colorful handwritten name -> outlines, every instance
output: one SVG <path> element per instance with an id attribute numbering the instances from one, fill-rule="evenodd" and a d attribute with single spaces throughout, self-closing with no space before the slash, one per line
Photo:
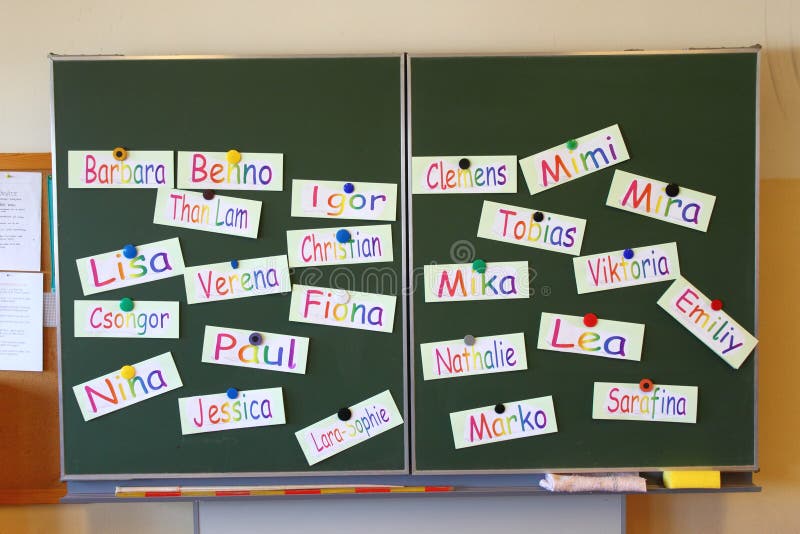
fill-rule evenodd
<path id="1" fill-rule="evenodd" d="M 516 156 L 442 156 L 440 157 L 412 157 L 412 194 L 446 194 L 469 193 L 515 193 L 517 189 L 517 177 L 516 172 L 517 160 Z"/>
<path id="2" fill-rule="evenodd" d="M 309 465 L 313 465 L 336 454 L 396 427 L 403 424 L 403 420 L 392 397 L 388 390 L 349 407 L 351 417 L 345 421 L 340 420 L 336 413 L 295 433 L 297 439 Z"/>
<path id="3" fill-rule="evenodd" d="M 174 184 L 173 151 L 128 151 L 125 159 L 115 160 L 112 149 L 102 151 L 68 151 L 68 188 L 172 188 Z"/>
<path id="4" fill-rule="evenodd" d="M 170 352 L 133 364 L 136 373 L 134 377 L 128 379 L 122 378 L 119 369 L 107 374 L 72 387 L 84 420 L 88 421 L 178 388 L 183 385 Z"/>
<path id="5" fill-rule="evenodd" d="M 253 238 L 257 237 L 260 219 L 261 202 L 217 195 L 207 200 L 202 193 L 169 189 L 160 189 L 157 194 L 153 222 L 157 224 Z"/>
<path id="6" fill-rule="evenodd" d="M 233 400 L 225 393 L 221 393 L 188 397 L 178 399 L 182 435 L 185 435 L 244 428 L 260 427 L 286 424 L 282 387 L 252 390 L 238 391 L 238 395 Z"/>
<path id="7" fill-rule="evenodd" d="M 485 271 L 481 273 L 474 270 L 471 264 L 424 265 L 425 302 L 435 302 L 524 298 L 529 298 L 528 261 L 521 262 L 487 262 Z"/>
<path id="8" fill-rule="evenodd" d="M 456 449 L 552 433 L 558 432 L 552 396 L 542 397 L 505 403 L 503 413 L 497 413 L 495 406 L 490 406 L 450 413 L 451 425 Z"/>
<path id="9" fill-rule="evenodd" d="M 309 338 L 256 331 L 210 326 L 206 326 L 204 336 L 201 361 L 206 363 L 226 365 L 301 374 L 305 373 L 308 352 Z"/>
<path id="10" fill-rule="evenodd" d="M 184 279 L 188 304 L 283 293 L 291 291 L 291 285 L 286 255 L 239 260 L 235 260 L 235 267 L 231 261 L 185 268 Z"/>
<path id="11" fill-rule="evenodd" d="M 698 390 L 696 386 L 656 385 L 648 392 L 642 391 L 638 383 L 617 383 L 595 382 L 594 386 L 592 419 L 617 420 L 626 420 L 660 422 L 696 423 Z"/>
<path id="12" fill-rule="evenodd" d="M 543 312 L 541 316 L 537 348 L 550 351 L 567 352 L 627 360 L 640 361 L 645 325 L 641 324 L 600 319 L 593 328 L 585 326 L 583 317 L 578 316 L 555 314 Z"/>
<path id="13" fill-rule="evenodd" d="M 622 162 L 628 160 L 629 156 L 619 126 L 616 124 L 564 143 L 520 160 L 520 165 L 531 195 L 535 194 Z"/>
<path id="14" fill-rule="evenodd" d="M 393 329 L 396 300 L 396 296 L 391 296 L 321 287 L 304 286 L 295 284 L 292 290 L 289 319 L 291 321 L 391 333 Z"/>
<path id="15" fill-rule="evenodd" d="M 754 349 L 759 341 L 735 321 L 725 312 L 720 309 L 715 311 L 712 305 L 712 301 L 684 278 L 679 277 L 667 290 L 658 301 L 659 305 L 734 369 L 738 369 Z"/>
<path id="16" fill-rule="evenodd" d="M 421 344 L 420 351 L 424 380 L 428 380 L 524 370 L 527 366 L 524 333 L 496 335 L 476 337 L 472 345 L 467 345 L 464 339 L 443 341 Z"/>
<path id="17" fill-rule="evenodd" d="M 575 255 L 579 254 L 585 230 L 586 220 L 545 212 L 488 201 L 484 201 L 477 235 L 482 238 Z"/>
<path id="18" fill-rule="evenodd" d="M 587 256 L 572 258 L 578 294 L 672 280 L 680 275 L 680 269 L 676 242 L 628 249 L 632 254 L 629 259 L 625 257 L 625 250 L 621 250 Z"/>
<path id="19" fill-rule="evenodd" d="M 225 152 L 178 151 L 178 168 L 177 187 L 185 189 L 245 190 L 268 191 L 283 191 L 283 153 L 239 153 L 239 161 L 229 161 Z"/>
<path id="20" fill-rule="evenodd" d="M 184 262 L 178 238 L 176 238 L 136 246 L 136 256 L 129 259 L 123 256 L 122 249 L 83 258 L 76 261 L 84 296 L 180 275 L 184 274 Z"/>
<path id="21" fill-rule="evenodd" d="M 396 220 L 397 184 L 335 181 L 323 180 L 292 180 L 292 217 L 306 217 L 375 220 L 392 221 Z"/>
<path id="22" fill-rule="evenodd" d="M 606 204 L 612 207 L 705 232 L 708 228 L 716 197 L 680 186 L 677 195 L 671 197 L 666 194 L 668 183 L 622 171 L 616 169 L 610 188 Z"/>
<path id="23" fill-rule="evenodd" d="M 74 337 L 157 338 L 179 338 L 179 303 L 170 301 L 135 301 L 133 311 L 123 311 L 120 307 L 120 301 L 97 301 L 75 300 L 74 305 Z"/>
<path id="24" fill-rule="evenodd" d="M 356 226 L 324 229 L 291 230 L 287 232 L 287 244 L 289 267 L 296 267 L 366 263 L 389 262 L 393 260 L 392 232 L 391 225 Z M 349 232 L 350 240 L 341 243 L 336 235 L 342 230 Z"/>

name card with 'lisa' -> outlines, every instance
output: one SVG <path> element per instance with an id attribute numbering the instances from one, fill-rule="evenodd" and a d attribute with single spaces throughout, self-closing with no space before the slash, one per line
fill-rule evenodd
<path id="1" fill-rule="evenodd" d="M 220 393 L 187 397 L 178 399 L 182 435 L 236 429 L 286 424 L 282 387 L 252 390 L 238 391 L 238 396 L 232 399 L 225 392 Z"/>
<path id="2" fill-rule="evenodd" d="M 425 302 L 436 302 L 525 298 L 529 298 L 528 261 L 518 262 L 486 262 L 484 273 L 475 271 L 472 264 L 424 265 Z"/>
<path id="3" fill-rule="evenodd" d="M 304 286 L 295 284 L 292 290 L 289 318 L 290 321 L 391 333 L 393 329 L 396 301 L 396 297 L 384 295 L 321 287 Z"/>
<path id="4" fill-rule="evenodd" d="M 206 326 L 203 344 L 201 361 L 206 363 L 226 365 L 301 374 L 305 373 L 308 352 L 309 338 L 256 331 L 251 331 L 224 327 Z"/>
<path id="5" fill-rule="evenodd" d="M 229 163 L 226 152 L 179 151 L 177 159 L 178 163 L 177 188 L 182 189 L 244 190 L 261 191 L 283 191 L 283 153 L 239 153 L 239 161 Z"/>
<path id="6" fill-rule="evenodd" d="M 447 157 L 412 157 L 412 194 L 446 194 L 469 193 L 513 193 L 517 192 L 516 156 L 451 156 Z"/>
<path id="7" fill-rule="evenodd" d="M 126 151 L 125 159 L 115 159 L 113 149 L 108 150 L 68 151 L 68 188 L 174 188 L 173 151 Z"/>
<path id="8" fill-rule="evenodd" d="M 538 193 L 630 159 L 619 126 L 615 124 L 603 129 L 563 143 L 552 148 L 520 160 L 520 165 L 531 195 Z"/>
<path id="9" fill-rule="evenodd" d="M 285 255 L 239 260 L 234 264 L 227 262 L 189 267 L 185 269 L 184 280 L 188 304 L 191 304 L 289 292 L 291 288 L 287 259 Z"/>
<path id="10" fill-rule="evenodd" d="M 696 423 L 698 388 L 694 386 L 666 385 L 655 384 L 651 391 L 643 392 L 638 383 L 617 383 L 595 382 L 594 386 L 592 419 L 627 420 L 661 422 Z"/>
<path id="11" fill-rule="evenodd" d="M 514 371 L 527 369 L 524 333 L 514 333 L 497 335 L 476 337 L 473 344 L 469 345 L 462 339 L 425 343 L 420 345 L 420 353 L 424 380 L 428 380 Z"/>
<path id="12" fill-rule="evenodd" d="M 292 180 L 291 217 L 305 217 L 396 221 L 397 185 L 384 183 L 320 180 Z"/>
<path id="13" fill-rule="evenodd" d="M 639 361 L 641 356 L 645 325 L 641 324 L 601 319 L 592 327 L 585 326 L 583 317 L 542 312 L 537 347 L 544 350 L 582 354 L 626 360 Z"/>
<path id="14" fill-rule="evenodd" d="M 295 433 L 297 439 L 309 465 L 313 465 L 345 450 L 398 426 L 403 424 L 403 419 L 389 391 L 387 390 L 350 407 L 350 418 L 345 421 L 340 420 L 336 413 Z"/>
<path id="15" fill-rule="evenodd" d="M 658 304 L 682 325 L 733 368 L 738 369 L 752 352 L 759 341 L 723 311 L 712 309 L 711 300 L 685 279 L 680 276 L 658 300 Z"/>
<path id="16" fill-rule="evenodd" d="M 184 274 L 184 263 L 178 238 L 167 240 L 139 245 L 136 245 L 136 256 L 129 259 L 124 257 L 122 249 L 83 258 L 76 260 L 80 280 L 84 296 L 149 282 Z"/>
<path id="17" fill-rule="evenodd" d="M 477 236 L 488 239 L 574 255 L 579 255 L 585 230 L 586 220 L 577 218 L 492 202 L 484 200 Z"/>
<path id="18" fill-rule="evenodd" d="M 677 196 L 669 197 L 666 193 L 668 183 L 622 171 L 616 169 L 611 185 L 606 203 L 609 206 L 663 221 L 705 232 L 708 227 L 715 201 L 714 196 L 683 187 L 679 187 Z"/>
<path id="19" fill-rule="evenodd" d="M 179 301 L 135 301 L 133 310 L 125 312 L 120 307 L 120 301 L 112 301 L 100 300 L 95 301 L 83 300 L 74 300 L 74 337 L 158 338 L 179 338 Z"/>
<path id="20" fill-rule="evenodd" d="M 558 432 L 552 396 L 546 396 L 524 400 L 504 403 L 497 406 L 487 406 L 458 412 L 450 413 L 451 425 L 456 449 Z M 498 414 L 498 406 L 504 407 Z"/>
<path id="21" fill-rule="evenodd" d="M 181 387 L 182 383 L 170 352 L 133 364 L 136 375 L 131 378 L 127 379 L 121 377 L 119 369 L 107 374 L 75 386 L 73 390 L 85 421 L 96 418 Z"/>
<path id="22" fill-rule="evenodd" d="M 573 264 L 577 289 L 579 294 L 672 280 L 681 275 L 676 242 L 627 249 L 630 258 L 626 258 L 626 249 L 573 258 Z"/>
<path id="23" fill-rule="evenodd" d="M 258 233 L 261 207 L 261 202 L 239 198 L 216 195 L 207 200 L 202 193 L 169 189 L 160 189 L 157 194 L 153 222 L 157 224 L 251 238 L 256 238 Z"/>

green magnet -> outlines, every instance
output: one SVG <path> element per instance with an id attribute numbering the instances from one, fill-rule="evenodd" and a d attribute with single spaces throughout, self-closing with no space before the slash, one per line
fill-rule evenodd
<path id="1" fill-rule="evenodd" d="M 483 274 L 486 270 L 486 263 L 484 260 L 480 259 L 476 259 L 472 264 L 472 269 L 477 272 Z"/>
<path id="2" fill-rule="evenodd" d="M 567 149 L 572 150 L 576 149 L 578 147 L 578 143 L 576 139 L 572 139 L 568 141 L 567 141 L 566 145 Z"/>
<path id="3" fill-rule="evenodd" d="M 128 312 L 133 310 L 134 306 L 132 299 L 125 297 L 120 300 L 120 309 L 125 312 Z"/>

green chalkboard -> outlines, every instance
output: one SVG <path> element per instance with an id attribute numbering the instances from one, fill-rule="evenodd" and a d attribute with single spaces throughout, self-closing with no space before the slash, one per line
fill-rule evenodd
<path id="1" fill-rule="evenodd" d="M 412 195 L 411 204 L 412 266 L 419 273 L 425 265 L 471 262 L 475 258 L 491 261 L 529 261 L 533 296 L 526 299 L 426 304 L 420 287 L 413 295 L 411 340 L 413 369 L 413 471 L 422 472 L 523 471 L 527 470 L 707 466 L 747 469 L 756 465 L 755 434 L 756 355 L 752 355 L 737 371 L 726 364 L 656 304 L 669 282 L 577 295 L 571 256 L 475 237 L 484 199 L 588 219 L 581 255 L 677 241 L 682 275 L 708 295 L 724 300 L 726 311 L 751 333 L 755 327 L 757 230 L 757 52 L 753 50 L 672 54 L 571 55 L 528 57 L 410 57 L 411 156 L 514 155 L 522 158 L 614 124 L 620 125 L 631 159 L 531 197 L 521 174 L 516 194 Z M 646 324 L 641 363 L 539 350 L 535 347 L 542 311 L 581 316 L 590 311 L 603 318 Z M 605 206 L 615 168 L 716 195 L 717 201 L 709 230 L 704 233 Z M 419 343 L 524 331 L 528 357 L 528 371 L 423 381 Z M 637 383 L 645 377 L 662 384 L 698 386 L 699 402 L 697 424 L 592 420 L 592 382 Z M 448 413 L 548 395 L 553 395 L 558 433 L 455 450 Z"/>
<path id="2" fill-rule="evenodd" d="M 178 237 L 187 266 L 285 254 L 287 229 L 335 227 L 333 220 L 289 217 L 292 179 L 349 180 L 398 184 L 398 196 L 402 198 L 405 156 L 403 138 L 403 57 L 398 57 L 218 59 L 53 58 L 52 68 L 57 197 L 57 237 L 64 474 L 69 478 L 115 477 L 146 474 L 191 474 L 399 472 L 407 471 L 407 428 L 404 424 L 309 468 L 294 435 L 297 430 L 388 389 L 404 415 L 406 403 L 405 308 L 400 290 L 405 269 L 403 244 L 404 208 L 400 203 L 392 227 L 394 262 L 364 266 L 294 269 L 291 282 L 398 296 L 392 334 L 288 322 L 290 295 L 271 295 L 187 306 L 182 276 L 84 297 L 80 286 L 75 259 L 119 249 L 126 243 L 145 243 Z M 264 202 L 257 240 L 152 224 L 156 190 L 68 189 L 67 156 L 70 150 L 111 150 L 118 145 L 133 150 L 175 150 L 271 152 L 284 154 L 284 189 L 280 192 L 229 191 L 224 194 Z M 77 338 L 73 336 L 73 301 L 80 298 L 114 300 L 127 296 L 135 300 L 179 300 L 181 337 L 177 340 Z M 178 397 L 279 386 L 283 387 L 287 425 L 181 436 L 177 401 Z M 171 350 L 183 383 L 181 388 L 85 423 L 80 414 L 71 386 Z M 200 363 L 204 325 L 216 325 L 310 337 L 307 373 L 300 375 Z"/>

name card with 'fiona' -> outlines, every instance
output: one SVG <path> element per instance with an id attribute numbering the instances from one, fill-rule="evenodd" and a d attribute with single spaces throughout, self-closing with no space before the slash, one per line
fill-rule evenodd
<path id="1" fill-rule="evenodd" d="M 160 189 L 157 194 L 153 222 L 157 224 L 251 238 L 257 238 L 260 220 L 261 202 L 239 198 L 216 195 L 207 200 L 203 193 L 169 189 Z"/>
<path id="2" fill-rule="evenodd" d="M 238 391 L 236 397 L 230 398 L 226 392 L 182 398 L 178 399 L 182 435 L 246 428 L 286 424 L 282 387 L 253 390 Z"/>
<path id="3" fill-rule="evenodd" d="M 68 151 L 68 188 L 174 188 L 173 151 L 124 151 L 124 157 L 115 156 L 116 150 L 77 151 Z"/>
<path id="4" fill-rule="evenodd" d="M 85 421 L 87 421 L 118 410 L 181 387 L 182 383 L 172 356 L 169 352 L 140 362 L 132 364 L 136 374 L 131 378 L 123 378 L 119 369 L 107 374 L 72 387 Z"/>
<path id="5" fill-rule="evenodd" d="M 305 286 L 296 284 L 293 286 L 289 314 L 290 321 L 391 333 L 393 329 L 396 301 L 396 297 L 385 295 L 321 287 Z"/>
<path id="6" fill-rule="evenodd" d="M 349 418 L 342 420 L 335 414 L 298 431 L 295 435 L 309 465 L 313 465 L 356 445 L 403 424 L 403 419 L 388 389 L 381 393 L 349 407 Z"/>
<path id="7" fill-rule="evenodd" d="M 149 282 L 184 274 L 184 263 L 179 241 L 177 238 L 139 245 L 135 246 L 135 257 L 125 258 L 122 249 L 83 258 L 76 260 L 80 280 L 84 295 L 88 295 Z"/>
<path id="8" fill-rule="evenodd" d="M 289 292 L 291 287 L 286 255 L 231 261 L 185 268 L 184 280 L 188 304 L 191 304 Z"/>

